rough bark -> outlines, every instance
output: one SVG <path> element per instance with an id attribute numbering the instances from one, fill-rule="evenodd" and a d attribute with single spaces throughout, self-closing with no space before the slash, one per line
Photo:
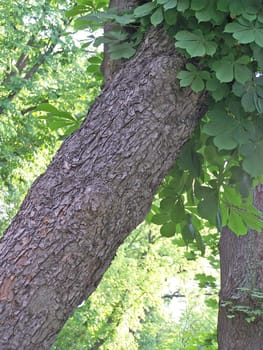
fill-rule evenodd
<path id="1" fill-rule="evenodd" d="M 60 329 L 77 306 L 94 291 L 102 276 L 114 257 L 116 250 L 132 229 L 140 223 L 148 212 L 154 195 L 159 185 L 174 162 L 183 144 L 189 137 L 199 119 L 205 112 L 204 98 L 186 89 L 180 89 L 176 77 L 178 71 L 184 62 L 163 30 L 156 28 L 149 32 L 136 56 L 119 71 L 95 102 L 87 118 L 79 130 L 66 139 L 45 173 L 36 180 L 0 243 L 0 350 L 36 350 L 49 349 Z"/>
<path id="2" fill-rule="evenodd" d="M 233 306 L 249 306 L 251 310 L 262 309 L 261 301 L 251 297 L 251 291 L 256 290 L 263 292 L 263 234 L 251 231 L 245 236 L 239 237 L 231 232 L 226 226 L 220 240 L 221 283 L 220 300 L 218 327 L 218 336 L 219 350 L 263 350 L 263 316 L 259 315 L 254 322 L 247 322 L 245 313 L 239 312 L 234 312 L 234 318 L 227 318 L 232 313 L 229 307 L 222 307 L 222 303 L 230 301 Z M 263 186 L 261 185 L 254 190 L 254 201 L 257 208 L 263 212 Z M 242 291 L 242 288 L 248 288 L 247 292 Z"/>

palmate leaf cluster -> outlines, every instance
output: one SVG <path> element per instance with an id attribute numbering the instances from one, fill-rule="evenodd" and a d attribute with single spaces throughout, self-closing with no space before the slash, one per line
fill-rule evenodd
<path id="1" fill-rule="evenodd" d="M 99 39 L 98 43 L 107 43 L 113 59 L 128 58 L 133 55 L 145 31 L 151 26 L 164 26 L 173 40 L 179 52 L 187 57 L 187 63 L 184 69 L 180 71 L 177 77 L 182 88 L 189 87 L 196 92 L 203 92 L 207 94 L 209 103 L 208 112 L 193 136 L 192 140 L 186 144 L 176 164 L 162 185 L 147 220 L 158 225 L 163 236 L 172 236 L 179 233 L 178 244 L 191 246 L 204 254 L 206 236 L 201 235 L 205 227 L 210 228 L 215 227 L 220 231 L 224 225 L 228 225 L 232 231 L 240 235 L 245 234 L 248 229 L 261 230 L 263 225 L 260 219 L 261 213 L 253 207 L 252 188 L 262 180 L 263 168 L 263 79 L 262 75 L 263 65 L 263 8 L 261 0 L 156 0 L 145 2 L 136 9 L 117 14 L 113 9 L 102 12 L 97 8 L 94 14 L 85 14 L 81 6 L 89 6 L 90 0 L 80 1 L 72 10 L 78 17 L 75 22 L 76 29 L 91 26 L 98 26 L 110 21 L 115 24 L 115 29 L 108 37 Z"/>
<path id="2" fill-rule="evenodd" d="M 150 17 L 151 24 L 156 26 L 154 13 L 162 11 L 163 15 L 161 21 L 175 39 L 175 45 L 189 60 L 184 69 L 177 76 L 182 87 L 190 86 L 195 92 L 206 91 L 209 95 L 209 108 L 200 130 L 196 132 L 192 140 L 186 144 L 179 159 L 164 183 L 159 193 L 159 205 L 153 206 L 149 220 L 161 225 L 161 233 L 166 236 L 171 236 L 177 233 L 181 233 L 184 243 L 188 245 L 194 243 L 200 251 L 204 253 L 204 243 L 200 233 L 204 227 L 204 218 L 208 227 L 216 226 L 220 231 L 225 224 L 238 235 L 246 234 L 249 228 L 258 231 L 262 229 L 260 212 L 252 206 L 252 188 L 260 179 L 263 172 L 262 158 L 263 154 L 263 121 L 262 117 L 263 105 L 263 83 L 262 70 L 263 36 L 262 1 L 184 1 L 184 9 L 178 8 L 179 1 L 158 0 L 150 3 L 156 5 Z M 166 20 L 168 10 L 177 18 L 175 24 L 171 25 Z"/>

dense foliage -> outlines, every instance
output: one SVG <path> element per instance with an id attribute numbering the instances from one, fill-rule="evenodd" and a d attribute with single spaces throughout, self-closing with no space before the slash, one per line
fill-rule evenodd
<path id="1" fill-rule="evenodd" d="M 89 105 L 97 94 L 100 87 L 100 80 L 96 80 L 95 76 L 86 74 L 88 56 L 85 50 L 81 49 L 79 41 L 74 37 L 70 19 L 65 16 L 65 11 L 69 6 L 70 1 L 50 1 L 40 2 L 29 0 L 22 7 L 19 2 L 1 1 L 0 6 L 0 78 L 1 82 L 0 97 L 0 197 L 0 230 L 3 231 L 35 176 L 42 171 L 57 148 L 60 138 L 77 127 L 86 114 Z M 43 112 L 51 109 L 54 114 Z"/>
<path id="2" fill-rule="evenodd" d="M 99 38 L 98 43 L 105 42 L 109 45 L 112 59 L 127 58 L 134 54 L 144 32 L 151 26 L 164 26 L 173 40 L 180 53 L 187 57 L 186 67 L 177 75 L 182 87 L 188 87 L 197 92 L 204 91 L 208 97 L 208 111 L 200 126 L 191 139 L 185 146 L 178 161 L 167 177 L 152 208 L 147 220 L 161 226 L 160 231 L 165 236 L 182 235 L 178 240 L 179 244 L 189 245 L 204 254 L 206 237 L 199 234 L 207 227 L 217 227 L 218 231 L 226 224 L 238 235 L 244 235 L 249 228 L 259 231 L 263 223 L 259 220 L 260 214 L 252 205 L 252 187 L 261 182 L 263 147 L 262 137 L 263 133 L 263 78 L 261 73 L 263 68 L 262 56 L 263 50 L 263 23 L 262 0 L 240 1 L 218 0 L 160 0 L 148 1 L 131 11 L 120 14 L 112 10 L 83 15 L 90 1 L 79 1 L 73 9 L 75 15 L 81 15 L 75 22 L 76 28 L 102 24 L 106 21 L 111 21 L 117 24 L 116 30 L 108 33 L 106 38 Z M 134 33 L 129 35 L 132 27 Z"/>

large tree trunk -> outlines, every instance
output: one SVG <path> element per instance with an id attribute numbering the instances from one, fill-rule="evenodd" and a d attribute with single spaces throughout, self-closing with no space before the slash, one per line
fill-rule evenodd
<path id="1" fill-rule="evenodd" d="M 263 294 L 263 234 L 251 231 L 245 236 L 239 237 L 231 232 L 228 228 L 224 228 L 220 241 L 221 282 L 220 303 L 218 329 L 218 341 L 220 350 L 263 350 L 263 314 L 259 314 L 254 321 L 248 322 L 248 317 L 254 315 L 238 311 L 241 306 L 248 306 L 250 311 L 259 310 L 263 313 L 262 300 Z M 259 185 L 254 192 L 254 201 L 257 208 L 263 212 L 263 185 Z M 261 291 L 261 298 L 253 297 L 254 291 Z"/>
<path id="2" fill-rule="evenodd" d="M 149 32 L 136 56 L 125 65 L 113 78 L 96 101 L 82 127 L 65 141 L 45 173 L 35 181 L 20 209 L 0 242 L 0 350 L 20 349 L 33 350 L 49 349 L 61 327 L 79 304 L 93 292 L 113 258 L 118 247 L 133 228 L 141 222 L 149 210 L 155 192 L 174 161 L 184 143 L 190 136 L 196 124 L 205 111 L 204 98 L 187 89 L 179 89 L 176 74 L 184 62 L 174 49 L 174 43 L 170 42 L 164 30 L 156 28 Z"/>

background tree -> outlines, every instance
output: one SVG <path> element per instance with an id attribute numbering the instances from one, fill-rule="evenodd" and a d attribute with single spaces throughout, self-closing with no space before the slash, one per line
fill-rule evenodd
<path id="1" fill-rule="evenodd" d="M 217 309 L 212 309 L 205 303 L 212 297 L 205 295 L 209 292 L 207 288 L 199 288 L 194 274 L 203 274 L 207 269 L 207 260 L 199 257 L 196 261 L 185 260 L 185 247 L 178 248 L 171 239 L 161 237 L 156 226 L 143 223 L 125 241 L 119 249 L 114 261 L 105 274 L 99 286 L 89 299 L 80 307 L 76 311 L 63 328 L 58 337 L 52 349 L 62 350 L 75 349 L 126 349 L 177 349 L 181 347 L 185 349 L 201 346 L 205 346 L 206 340 L 216 328 Z M 214 334 L 213 341 L 217 341 Z M 200 302 L 196 304 L 197 297 Z M 212 349 L 211 344 L 207 349 Z M 213 271 L 215 278 L 217 273 Z"/>
<path id="2" fill-rule="evenodd" d="M 43 170 L 59 145 L 60 139 L 80 125 L 91 102 L 98 93 L 100 86 L 100 78 L 98 74 L 86 74 L 89 56 L 85 49 L 80 49 L 80 43 L 74 38 L 72 29 L 70 25 L 71 20 L 65 16 L 65 10 L 69 5 L 68 1 L 36 3 L 32 1 L 26 2 L 22 7 L 14 2 L 2 1 L 0 5 L 0 25 L 2 29 L 0 36 L 1 51 L 0 56 L 1 61 L 0 72 L 1 85 L 0 98 L 0 110 L 1 114 L 0 123 L 0 182 L 2 190 L 0 196 L 2 212 L 0 224 L 1 232 L 6 226 L 8 220 L 18 210 L 14 203 L 20 203 L 33 179 Z M 98 56 L 97 61 L 102 61 Z M 72 79 L 66 79 L 70 75 Z"/>

